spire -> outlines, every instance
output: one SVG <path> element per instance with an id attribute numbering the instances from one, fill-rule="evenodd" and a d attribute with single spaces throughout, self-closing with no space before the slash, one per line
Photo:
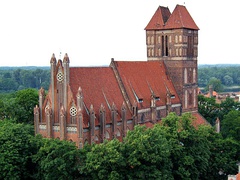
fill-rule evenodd
<path id="1" fill-rule="evenodd" d="M 65 110 L 63 106 L 61 106 L 60 112 L 60 116 L 65 116 Z"/>
<path id="2" fill-rule="evenodd" d="M 51 58 L 50 63 L 56 63 L 56 58 L 54 53 L 53 53 Z"/>
<path id="3" fill-rule="evenodd" d="M 43 87 L 41 87 L 39 91 L 39 95 L 42 96 L 46 95 L 45 94 L 45 91 Z"/>
<path id="4" fill-rule="evenodd" d="M 126 105 L 124 101 L 123 100 L 122 107 L 121 109 L 124 110 L 126 109 Z"/>
<path id="5" fill-rule="evenodd" d="M 63 60 L 63 63 L 69 63 L 69 58 L 67 53 L 66 52 Z"/>
<path id="6" fill-rule="evenodd" d="M 34 114 L 39 114 L 39 108 L 37 104 L 34 108 Z"/>
<path id="7" fill-rule="evenodd" d="M 101 103 L 100 107 L 100 111 L 103 111 L 101 112 L 105 111 L 105 108 L 103 104 Z"/>
<path id="8" fill-rule="evenodd" d="M 82 97 L 82 90 L 80 86 L 79 87 L 77 93 L 77 97 Z"/>

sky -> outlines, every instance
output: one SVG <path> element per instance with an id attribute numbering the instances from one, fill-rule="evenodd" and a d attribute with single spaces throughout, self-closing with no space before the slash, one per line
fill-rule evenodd
<path id="1" fill-rule="evenodd" d="M 238 27 L 240 15 L 238 5 L 238 1 L 234 0 L 202 1 L 204 0 L 96 0 L 6 0 L 8 1 L 0 0 L 0 66 L 49 66 L 52 54 L 54 53 L 57 59 L 63 59 L 65 53 L 69 54 L 70 66 L 96 66 L 109 65 L 112 57 L 116 60 L 129 60 L 127 61 L 147 60 L 146 49 L 145 28 L 159 5 L 169 7 L 171 13 L 177 4 L 185 6 L 200 29 L 199 32 L 199 45 L 198 64 L 240 64 L 239 51 L 240 36 Z"/>

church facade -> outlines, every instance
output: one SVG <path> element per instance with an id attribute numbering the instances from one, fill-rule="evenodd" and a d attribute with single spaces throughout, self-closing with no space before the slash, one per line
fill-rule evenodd
<path id="1" fill-rule="evenodd" d="M 196 117 L 198 125 L 205 122 L 198 112 L 197 95 L 198 86 L 197 81 L 198 28 L 185 6 L 177 5 L 172 13 L 165 7 L 159 6 L 146 28 L 147 61 L 117 61 L 113 59 L 108 67 L 70 67 L 70 61 L 67 53 L 62 60 L 56 60 L 54 53 L 50 59 L 51 69 L 51 81 L 47 95 L 45 95 L 45 90 L 41 88 L 39 91 L 39 105 L 34 108 L 34 112 L 35 134 L 41 134 L 47 138 L 58 138 L 62 140 L 69 140 L 75 142 L 79 148 L 83 147 L 85 143 L 100 143 L 107 139 L 109 140 L 115 138 L 121 140 L 125 137 L 128 130 L 132 130 L 136 124 L 145 124 L 148 128 L 159 122 L 171 112 L 181 115 L 184 112 L 191 112 Z"/>

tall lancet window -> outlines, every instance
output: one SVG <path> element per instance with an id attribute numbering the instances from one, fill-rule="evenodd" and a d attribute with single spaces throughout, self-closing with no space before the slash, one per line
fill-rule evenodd
<path id="1" fill-rule="evenodd" d="M 151 56 L 154 56 L 154 49 L 152 47 L 151 52 Z"/>
<path id="2" fill-rule="evenodd" d="M 165 56 L 168 56 L 168 36 L 165 36 Z"/>
<path id="3" fill-rule="evenodd" d="M 151 56 L 151 50 L 152 49 L 148 48 L 148 56 Z"/>
<path id="4" fill-rule="evenodd" d="M 162 50 L 162 56 L 164 56 L 164 36 L 162 36 L 162 44 L 161 42 Z"/>
<path id="5" fill-rule="evenodd" d="M 188 102 L 189 106 L 192 106 L 193 104 L 193 93 L 190 91 L 188 95 L 189 97 L 188 98 Z"/>
<path id="6" fill-rule="evenodd" d="M 150 36 L 148 36 L 147 39 L 147 45 L 150 45 Z"/>
<path id="7" fill-rule="evenodd" d="M 151 44 L 154 44 L 154 36 L 151 36 Z"/>
<path id="8" fill-rule="evenodd" d="M 188 83 L 188 79 L 186 78 L 188 78 L 187 73 L 187 68 L 185 68 L 184 71 L 184 82 L 185 84 Z"/>
<path id="9" fill-rule="evenodd" d="M 188 94 L 187 90 L 185 90 L 185 94 L 184 99 L 185 97 L 184 101 L 185 99 L 185 105 L 184 103 L 186 109 L 188 106 Z"/>
<path id="10" fill-rule="evenodd" d="M 162 54 L 160 55 L 164 56 L 168 56 L 169 52 L 168 45 L 168 36 L 166 35 L 167 36 L 162 36 L 162 44 L 161 42 L 162 50 Z"/>
<path id="11" fill-rule="evenodd" d="M 196 83 L 197 79 L 196 81 L 196 69 L 194 67 L 193 72 L 193 83 Z"/>

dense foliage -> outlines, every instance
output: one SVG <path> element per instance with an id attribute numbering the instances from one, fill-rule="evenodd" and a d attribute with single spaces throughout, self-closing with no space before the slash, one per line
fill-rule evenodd
<path id="1" fill-rule="evenodd" d="M 36 89 L 22 89 L 26 87 L 39 88 L 42 86 L 46 89 L 50 80 L 49 70 L 42 70 L 32 69 L 28 70 L 20 69 L 15 69 L 11 71 L 0 70 L 0 91 L 5 93 L 0 93 L 0 179 L 204 179 L 226 179 L 228 174 L 237 174 L 237 168 L 236 164 L 240 159 L 240 104 L 229 98 L 219 104 L 217 104 L 214 98 L 207 98 L 203 96 L 199 96 L 199 111 L 214 127 L 217 117 L 221 122 L 221 134 L 215 132 L 214 128 L 207 126 L 194 127 L 191 122 L 195 119 L 189 114 L 184 114 L 180 117 L 171 113 L 158 124 L 151 128 L 147 128 L 144 126 L 136 126 L 133 131 L 129 131 L 122 143 L 117 140 L 107 141 L 101 144 L 85 145 L 83 149 L 77 149 L 74 143 L 66 141 L 61 141 L 57 139 L 45 139 L 38 135 L 34 136 L 33 121 L 33 108 L 38 102 L 38 93 Z M 218 67 L 213 74 L 207 77 L 206 72 L 202 74 L 199 68 L 199 78 L 208 85 L 211 78 L 218 86 L 219 82 L 229 86 L 240 83 L 234 77 L 238 71 L 230 70 L 227 77 L 221 79 L 225 72 L 217 73 Z M 45 75 L 49 78 L 44 80 Z M 40 76 L 35 76 L 37 72 Z M 206 78 L 204 81 L 203 74 Z"/>
<path id="2" fill-rule="evenodd" d="M 200 65 L 198 69 L 198 83 L 199 87 L 203 87 L 207 89 L 208 89 L 208 85 L 214 83 L 214 90 L 218 91 L 219 92 L 223 90 L 223 84 L 225 87 L 225 91 L 227 91 L 227 87 L 232 86 L 239 86 L 240 84 L 240 66 L 238 65 L 229 66 L 225 65 L 220 66 L 214 65 L 202 66 Z M 235 90 L 239 91 L 239 88 Z M 211 83 L 209 82 L 212 81 Z"/>
<path id="3" fill-rule="evenodd" d="M 42 87 L 47 90 L 50 82 L 50 72 L 49 68 L 22 68 L 14 68 L 8 67 L 10 68 L 1 68 L 0 71 L 0 91 L 1 93 L 6 92 L 13 92 L 19 90 L 21 90 L 27 88 L 34 88 L 38 89 Z"/>
<path id="4" fill-rule="evenodd" d="M 13 93 L 3 94 L 0 95 L 0 120 L 3 119 L 13 119 L 18 122 L 20 123 L 22 122 L 26 123 L 33 124 L 33 109 L 37 104 L 38 106 L 38 91 L 35 89 L 24 89 Z"/>
<path id="5" fill-rule="evenodd" d="M 116 139 L 99 144 L 85 145 L 83 149 L 78 149 L 73 142 L 65 141 L 61 141 L 57 139 L 45 139 L 40 136 L 33 136 L 33 127 L 28 124 L 17 123 L 6 119 L 0 121 L 0 172 L 0 179 L 121 179 L 204 179 L 226 179 L 228 174 L 237 174 L 237 168 L 236 164 L 240 156 L 240 142 L 233 139 L 225 138 L 218 134 L 209 126 L 204 125 L 197 127 L 192 126 L 194 119 L 190 114 L 184 114 L 181 116 L 171 113 L 167 117 L 163 119 L 162 124 L 157 124 L 152 128 L 147 128 L 144 126 L 135 126 L 135 130 L 129 131 L 122 143 Z"/>
<path id="6" fill-rule="evenodd" d="M 38 89 L 42 87 L 47 90 L 49 86 L 50 80 L 50 67 L 31 67 L 25 66 L 27 67 L 0 67 L 0 92 L 11 92 L 27 88 L 34 88 Z M 199 87 L 204 87 L 208 91 L 208 85 L 210 84 L 214 85 L 214 89 L 218 92 L 223 91 L 227 91 L 229 87 L 237 86 L 236 92 L 240 90 L 239 86 L 240 84 L 240 69 L 239 65 L 231 65 L 233 66 L 227 65 L 199 65 L 198 70 L 198 83 Z"/>

